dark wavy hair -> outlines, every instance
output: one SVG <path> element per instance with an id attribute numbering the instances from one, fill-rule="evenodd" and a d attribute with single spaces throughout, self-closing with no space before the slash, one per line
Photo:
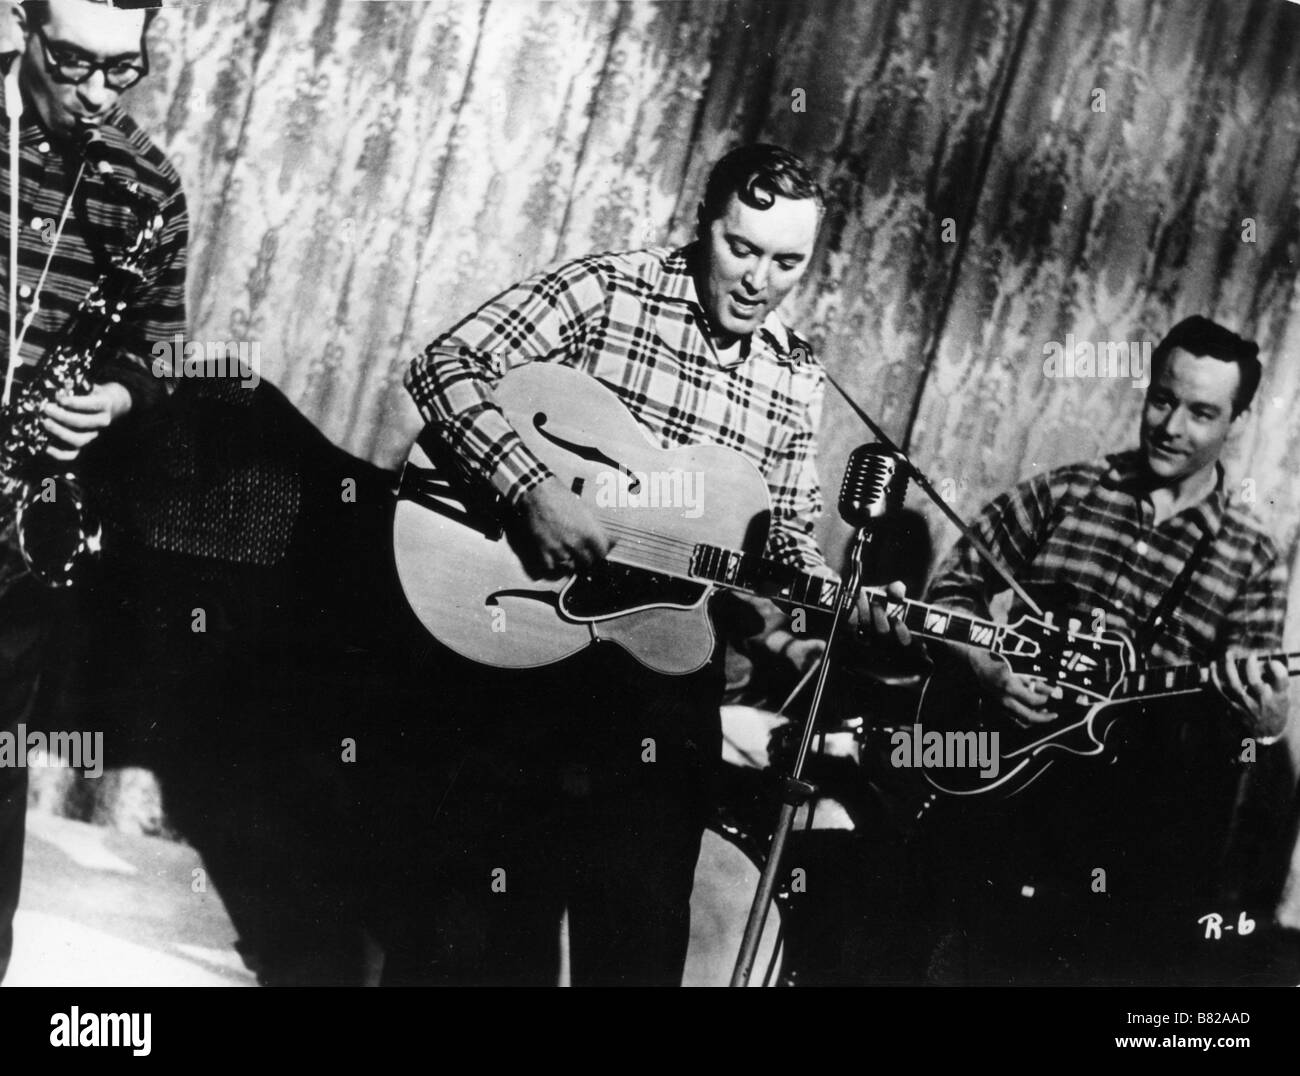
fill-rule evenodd
<path id="1" fill-rule="evenodd" d="M 723 216 L 734 193 L 744 204 L 757 209 L 768 209 L 778 196 L 794 199 L 815 199 L 819 208 L 824 208 L 824 196 L 821 188 L 803 160 L 788 150 L 772 144 L 758 143 L 738 147 L 721 158 L 711 170 L 697 217 L 697 237 L 704 240 L 712 222 Z"/>
<path id="2" fill-rule="evenodd" d="M 147 31 L 162 5 L 160 0 L 90 0 L 90 2 L 104 3 L 121 10 L 145 10 L 144 30 Z M 30 26 L 43 26 L 48 22 L 50 13 L 48 0 L 20 0 Z"/>
<path id="3" fill-rule="evenodd" d="M 1250 407 L 1260 383 L 1262 374 L 1258 345 L 1203 316 L 1195 315 L 1182 320 L 1174 326 L 1155 348 L 1151 361 L 1151 377 L 1154 382 L 1164 363 L 1175 349 L 1181 349 L 1199 357 L 1209 357 L 1239 365 L 1240 380 L 1233 402 L 1232 419 Z"/>

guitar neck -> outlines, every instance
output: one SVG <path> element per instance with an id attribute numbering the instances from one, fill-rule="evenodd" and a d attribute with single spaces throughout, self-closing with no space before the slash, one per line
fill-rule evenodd
<path id="1" fill-rule="evenodd" d="M 731 589 L 771 598 L 784 603 L 832 613 L 841 599 L 842 587 L 838 582 L 769 560 L 707 545 L 698 545 L 691 563 L 691 576 Z M 909 599 L 894 599 L 878 588 L 864 587 L 858 592 L 873 605 L 882 608 L 891 619 L 900 620 L 913 634 L 929 639 L 954 642 L 991 650 L 998 650 L 1007 628 L 996 622 Z"/>
<path id="2" fill-rule="evenodd" d="M 1198 691 L 1212 683 L 1211 675 L 1212 665 L 1185 664 L 1135 671 L 1125 675 L 1115 696 L 1116 700 L 1158 697 Z M 1276 661 L 1286 666 L 1289 676 L 1300 676 L 1300 652 L 1284 652 L 1264 656 L 1260 659 L 1265 663 Z M 1246 657 L 1233 660 L 1237 672 L 1244 682 L 1246 673 Z"/>

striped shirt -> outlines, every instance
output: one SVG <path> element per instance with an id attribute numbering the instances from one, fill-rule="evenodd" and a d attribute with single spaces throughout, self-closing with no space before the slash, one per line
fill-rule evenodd
<path id="1" fill-rule="evenodd" d="M 823 506 L 815 464 L 816 435 L 824 394 L 824 373 L 807 345 L 771 315 L 743 345 L 734 363 L 719 357 L 705 333 L 706 320 L 689 267 L 697 249 L 693 246 L 587 256 L 530 278 L 503 292 L 429 345 L 412 363 L 405 382 L 424 417 L 456 451 L 470 473 L 490 483 L 512 505 L 551 474 L 521 441 L 493 400 L 491 385 L 511 369 L 532 361 L 558 361 L 591 375 L 613 391 L 663 448 L 711 442 L 735 449 L 755 464 L 767 482 L 772 502 L 768 555 L 808 570 L 825 564 L 813 538 L 813 525 Z"/>
<path id="2" fill-rule="evenodd" d="M 120 107 L 111 109 L 100 128 L 104 156 L 121 179 L 134 180 L 157 205 L 165 221 L 154 256 L 152 276 L 130 294 L 121 325 L 108 343 L 93 380 L 121 382 L 132 395 L 133 413 L 146 410 L 170 392 L 171 381 L 154 375 L 155 343 L 169 343 L 186 329 L 187 210 L 179 176 L 163 154 Z M 108 184 L 87 164 L 39 294 L 39 309 L 23 341 L 14 390 L 59 338 L 79 304 L 107 266 L 106 258 L 118 259 L 139 232 L 139 222 L 122 192 Z M 20 122 L 19 267 L 17 320 L 20 326 L 33 305 L 43 269 L 82 160 L 76 150 L 41 126 L 33 103 L 27 101 Z M 3 238 L 4 287 L 0 288 L 0 322 L 5 328 L 4 364 L 8 362 L 8 244 L 10 232 L 10 168 L 7 114 L 0 123 L 0 234 Z"/>
<path id="3" fill-rule="evenodd" d="M 1153 638 L 1150 664 L 1209 663 L 1231 650 L 1279 652 L 1285 616 L 1287 572 L 1276 546 L 1248 510 L 1233 501 L 1225 489 L 1221 466 L 1216 487 L 1206 498 L 1155 526 L 1153 504 L 1143 489 L 1138 451 L 1110 455 L 1106 461 L 1065 466 L 1024 482 L 987 505 L 973 525 L 975 533 L 1005 562 L 1016 579 L 1040 602 L 1064 584 L 1073 591 L 1056 608 L 1091 625 L 1095 609 L 1104 611 L 1106 627 L 1134 633 L 1145 626 L 1182 569 L 1207 527 L 1215 536 L 1183 597 Z M 988 601 L 1006 586 L 963 538 L 940 567 L 927 593 L 932 602 L 988 616 Z M 1014 621 L 1026 608 L 1016 598 L 1009 617 Z"/>

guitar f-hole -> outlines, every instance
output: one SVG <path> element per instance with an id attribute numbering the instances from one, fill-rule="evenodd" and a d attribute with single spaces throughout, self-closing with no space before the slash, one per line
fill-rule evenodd
<path id="1" fill-rule="evenodd" d="M 587 461 L 607 465 L 625 476 L 629 482 L 629 493 L 639 494 L 641 483 L 632 470 L 594 447 L 581 445 L 553 434 L 545 429 L 548 419 L 547 413 L 538 411 L 533 415 L 533 426 L 538 433 L 557 446 Z"/>

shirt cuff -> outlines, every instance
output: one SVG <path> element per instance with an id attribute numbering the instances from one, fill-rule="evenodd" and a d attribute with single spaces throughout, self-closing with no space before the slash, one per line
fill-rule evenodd
<path id="1" fill-rule="evenodd" d="M 526 495 L 554 474 L 520 442 L 516 441 L 504 454 L 491 477 L 490 482 L 507 504 L 517 509 Z"/>

